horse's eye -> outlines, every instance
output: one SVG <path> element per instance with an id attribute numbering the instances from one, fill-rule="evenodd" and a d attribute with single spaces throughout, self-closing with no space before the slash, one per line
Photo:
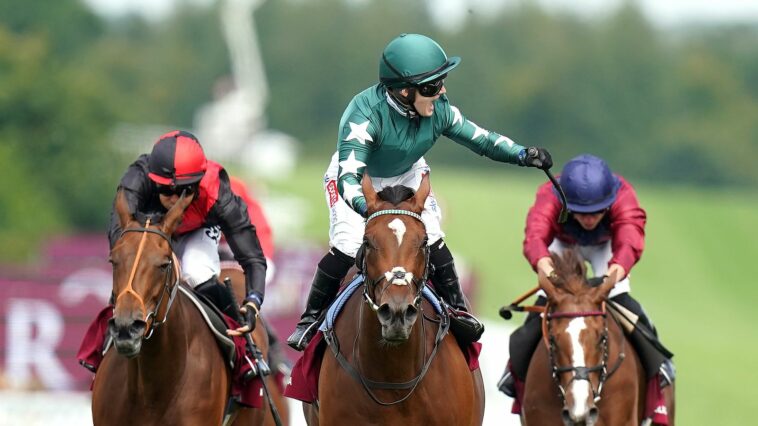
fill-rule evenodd
<path id="1" fill-rule="evenodd" d="M 159 265 L 159 269 L 160 268 L 164 270 L 167 270 L 171 265 L 172 264 L 170 260 L 166 260 L 166 261 Z"/>
<path id="2" fill-rule="evenodd" d="M 370 239 L 366 238 L 365 237 L 363 243 L 364 243 L 367 249 L 376 249 L 376 247 L 372 242 Z"/>

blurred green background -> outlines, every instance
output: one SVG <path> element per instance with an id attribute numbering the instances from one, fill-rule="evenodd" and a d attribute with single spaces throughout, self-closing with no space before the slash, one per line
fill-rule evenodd
<path id="1" fill-rule="evenodd" d="M 758 379 L 750 364 L 758 355 L 754 307 L 758 294 L 749 266 L 758 256 L 758 166 L 758 25 L 693 25 L 659 29 L 631 0 L 602 18 L 588 19 L 570 14 L 549 13 L 529 1 L 489 17 L 470 9 L 457 31 L 446 31 L 432 21 L 426 2 L 406 0 L 285 0 L 265 2 L 254 14 L 271 97 L 266 112 L 269 127 L 297 137 L 300 161 L 293 177 L 260 182 L 269 194 L 297 197 L 307 204 L 305 224 L 297 238 L 325 244 L 328 224 L 320 181 L 334 146 L 338 120 L 352 95 L 375 82 L 380 51 L 399 32 L 420 32 L 435 38 L 449 54 L 463 56 L 463 64 L 446 80 L 450 100 L 483 127 L 506 134 L 522 144 L 549 147 L 558 168 L 573 156 L 585 151 L 604 157 L 615 171 L 629 178 L 648 212 L 647 249 L 633 273 L 633 292 L 650 314 L 679 366 L 677 418 L 682 425 L 745 424 L 758 390 L 737 383 L 744 378 Z M 0 2 L 0 166 L 5 181 L 0 187 L 0 262 L 34 263 L 39 245 L 51 234 L 104 231 L 114 189 L 125 166 L 136 157 L 128 128 L 155 127 L 154 137 L 171 128 L 192 128 L 198 107 L 213 100 L 214 85 L 231 72 L 216 5 L 185 4 L 163 20 L 146 20 L 136 14 L 104 19 L 76 0 L 50 2 L 11 0 Z M 433 168 L 433 184 L 445 210 L 445 232 L 453 250 L 474 268 L 480 280 L 478 303 L 480 313 L 494 321 L 498 307 L 535 285 L 534 276 L 520 253 L 525 215 L 544 176 L 538 171 L 501 165 L 475 156 L 452 142 L 442 139 L 427 158 Z M 235 173 L 251 176 L 255 173 L 231 167 Z"/>

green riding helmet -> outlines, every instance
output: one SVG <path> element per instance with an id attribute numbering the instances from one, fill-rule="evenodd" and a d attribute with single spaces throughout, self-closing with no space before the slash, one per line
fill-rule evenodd
<path id="1" fill-rule="evenodd" d="M 397 88 L 426 83 L 434 80 L 446 74 L 460 63 L 461 58 L 456 56 L 449 59 L 439 44 L 430 38 L 419 34 L 408 34 L 404 33 L 392 40 L 385 48 L 380 59 L 379 70 L 380 82 L 388 87 Z"/>

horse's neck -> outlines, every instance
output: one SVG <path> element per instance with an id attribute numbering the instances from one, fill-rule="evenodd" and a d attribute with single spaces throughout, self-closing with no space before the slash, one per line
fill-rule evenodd
<path id="1" fill-rule="evenodd" d="M 363 371 L 368 371 L 369 366 L 384 366 L 376 371 L 376 376 L 373 372 L 368 376 L 375 380 L 406 381 L 418 374 L 423 365 L 426 348 L 425 336 L 422 332 L 423 322 L 423 312 L 420 313 L 407 341 L 397 346 L 388 346 L 382 343 L 381 328 L 377 315 L 361 301 L 360 322 L 357 326 L 358 334 L 356 358 Z"/>
<path id="2" fill-rule="evenodd" d="M 627 339 L 626 335 L 618 321 L 609 313 L 608 324 L 609 352 L 609 356 L 614 357 L 620 355 L 618 354 L 629 350 L 628 348 L 631 343 Z"/>
<path id="3" fill-rule="evenodd" d="M 146 392 L 155 389 L 165 393 L 165 383 L 175 383 L 184 371 L 188 360 L 188 351 L 192 338 L 191 331 L 193 327 L 188 310 L 192 308 L 179 291 L 168 314 L 166 322 L 154 330 L 152 337 L 148 340 L 144 340 L 139 355 L 128 362 L 130 385 L 135 385 Z"/>

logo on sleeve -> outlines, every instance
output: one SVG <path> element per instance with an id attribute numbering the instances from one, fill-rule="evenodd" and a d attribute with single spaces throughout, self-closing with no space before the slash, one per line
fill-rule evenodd
<path id="1" fill-rule="evenodd" d="M 220 226 L 212 226 L 210 227 L 205 228 L 205 235 L 212 240 L 218 244 L 221 234 Z"/>
<path id="2" fill-rule="evenodd" d="M 329 208 L 333 207 L 338 201 L 338 193 L 337 184 L 336 180 L 330 180 L 326 185 L 326 190 L 329 197 Z"/>

